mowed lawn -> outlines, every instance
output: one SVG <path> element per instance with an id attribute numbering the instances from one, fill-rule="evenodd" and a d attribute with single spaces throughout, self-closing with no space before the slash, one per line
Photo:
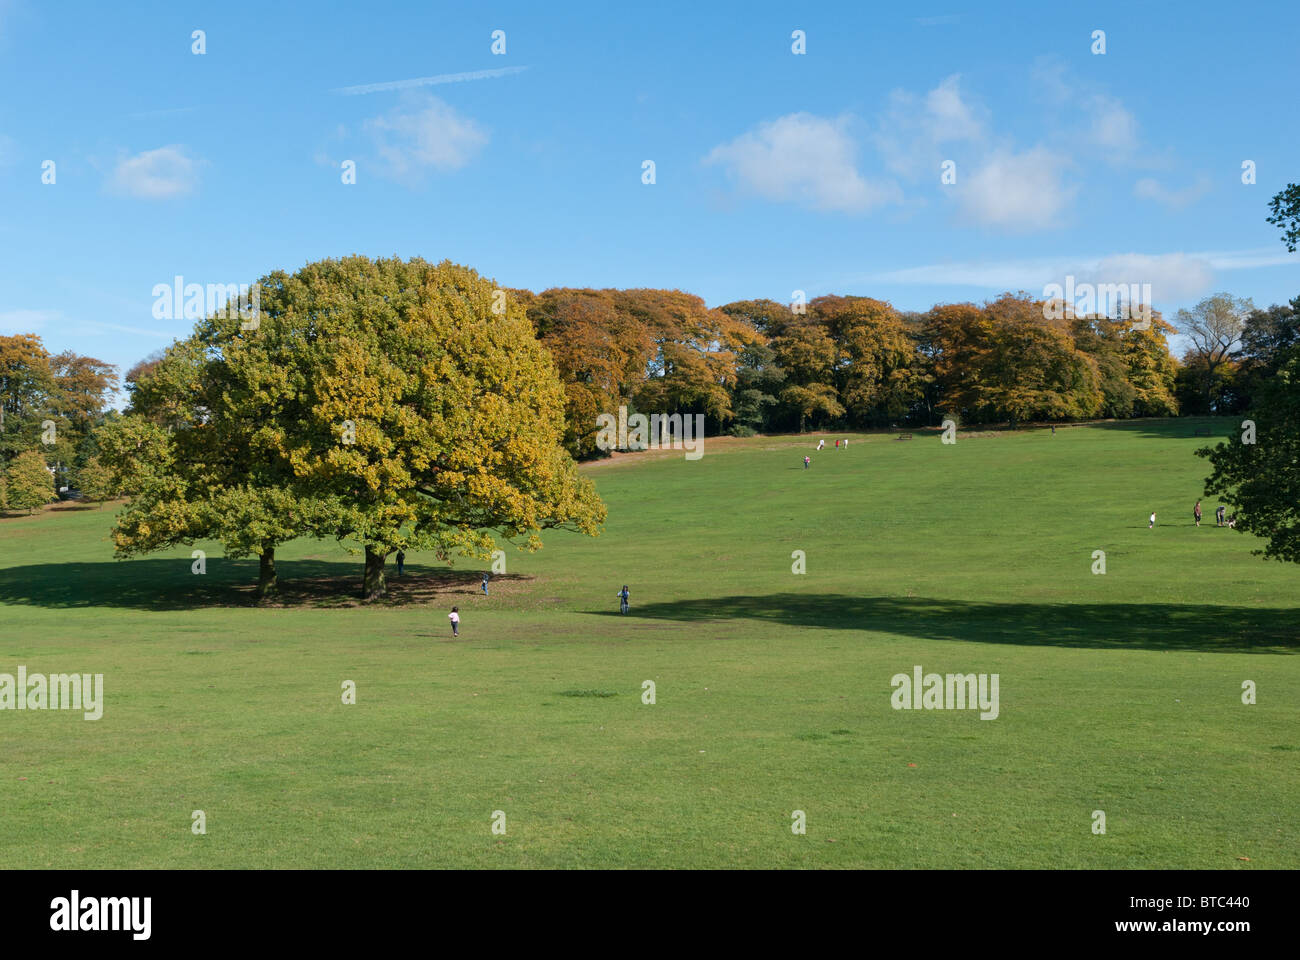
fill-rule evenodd
<path id="1" fill-rule="evenodd" d="M 355 604 L 362 562 L 332 542 L 300 541 L 280 550 L 286 600 L 268 609 L 247 602 L 257 561 L 227 561 L 209 544 L 206 575 L 193 575 L 189 549 L 126 562 L 111 559 L 111 509 L 63 509 L 0 520 L 0 672 L 103 673 L 107 704 L 99 722 L 72 712 L 0 712 L 0 855 L 8 867 L 800 867 L 1295 868 L 1300 866 L 1300 568 L 1252 557 L 1253 538 L 1214 526 L 1212 501 L 1198 530 L 1190 517 L 1207 471 L 1194 426 L 1227 435 L 1230 421 L 1144 421 L 962 436 L 949 446 L 934 433 L 855 435 L 846 450 L 812 451 L 817 436 L 707 440 L 702 460 L 655 452 L 588 467 L 610 512 L 601 538 L 552 533 L 538 554 L 508 552 L 508 572 L 481 596 L 476 562 L 447 567 L 415 554 L 388 604 Z M 890 678 L 920 664 L 926 672 L 999 674 L 1000 712 L 892 710 Z M 452 642 L 446 614 L 453 602 L 462 610 L 462 639 Z M 632 615 L 618 615 L 616 591 L 631 585 Z M 207 835 L 190 832 L 194 810 L 205 811 Z M 807 834 L 791 833 L 792 811 L 806 813 Z M 1242 682 L 1256 683 L 1258 703 L 1242 704 Z M 791 573 L 794 550 L 806 553 L 807 574 Z M 344 681 L 356 683 L 357 704 L 341 703 Z M 1106 575 L 1092 574 L 1094 550 L 1105 551 Z M 1106 834 L 1092 833 L 1095 810 L 1106 813 Z M 654 705 L 641 702 L 645 680 L 656 684 Z M 492 833 L 494 811 L 505 813 L 505 835 Z"/>

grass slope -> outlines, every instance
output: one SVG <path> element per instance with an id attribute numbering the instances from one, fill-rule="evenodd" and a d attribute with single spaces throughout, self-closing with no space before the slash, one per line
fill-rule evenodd
<path id="1" fill-rule="evenodd" d="M 248 605 L 256 561 L 227 562 L 211 547 L 205 576 L 191 574 L 189 551 L 117 563 L 106 539 L 112 510 L 63 510 L 0 520 L 0 671 L 104 673 L 107 705 L 97 723 L 70 712 L 0 712 L 0 855 L 10 867 L 1300 867 L 1295 798 L 1300 795 L 1296 569 L 1254 558 L 1250 537 L 1214 527 L 1210 501 L 1200 530 L 1190 520 L 1206 469 L 1189 421 L 1143 422 L 939 439 L 856 435 L 847 450 L 812 452 L 812 438 L 709 439 L 701 461 L 656 453 L 588 467 L 611 511 L 599 540 L 554 533 L 538 555 L 508 553 L 509 573 L 481 597 L 475 570 L 449 571 L 415 554 L 388 604 L 365 607 L 331 593 L 333 577 L 359 588 L 360 562 L 331 543 L 297 542 L 280 551 L 289 599 L 273 609 Z M 918 664 L 928 671 L 1000 674 L 1000 718 L 983 722 L 974 711 L 893 711 L 890 678 Z M 462 638 L 452 642 L 445 613 L 454 602 L 462 608 Z M 632 616 L 618 616 L 616 590 L 632 585 Z M 1258 704 L 1241 704 L 1242 681 L 1258 684 Z M 793 810 L 807 812 L 807 835 L 790 832 Z M 207 835 L 191 834 L 191 811 L 206 813 Z M 792 550 L 806 551 L 807 575 L 792 574 Z M 1107 834 L 1091 833 L 1093 810 L 1106 811 Z M 1107 574 L 1092 575 L 1093 550 L 1105 550 Z M 356 683 L 357 705 L 341 704 L 341 684 Z M 642 681 L 656 682 L 657 703 L 641 703 Z M 506 815 L 506 835 L 490 832 L 496 810 Z"/>

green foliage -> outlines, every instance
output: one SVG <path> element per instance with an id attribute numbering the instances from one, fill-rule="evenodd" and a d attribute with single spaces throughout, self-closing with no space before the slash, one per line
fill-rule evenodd
<path id="1" fill-rule="evenodd" d="M 353 257 L 310 264 L 291 276 L 280 271 L 262 279 L 259 324 L 247 330 L 238 314 L 210 317 L 136 377 L 131 414 L 100 437 L 107 462 L 136 488 L 114 534 L 120 556 L 211 538 L 221 541 L 230 557 L 271 556 L 276 545 L 303 534 L 349 540 L 366 552 L 366 596 L 384 594 L 383 559 L 392 551 L 418 548 L 485 558 L 497 546 L 493 533 L 537 549 L 542 529 L 567 528 L 594 535 L 605 514 L 591 487 L 562 447 L 564 395 L 552 364 L 516 301 L 498 316 L 495 285 L 462 266 Z"/>
<path id="2" fill-rule="evenodd" d="M 23 334 L 0 337 L 0 471 L 23 452 L 38 450 L 57 471 L 60 483 L 67 481 L 84 459 L 82 448 L 95 423 L 102 419 L 107 402 L 117 382 L 113 366 L 67 351 L 51 357 L 36 334 Z M 54 425 L 54 441 L 48 444 L 47 422 Z"/>
<path id="3" fill-rule="evenodd" d="M 1282 240 L 1289 252 L 1296 252 L 1300 239 L 1300 184 L 1289 184 L 1271 199 L 1270 204 L 1271 214 L 1266 221 L 1282 229 Z"/>
<path id="4" fill-rule="evenodd" d="M 11 461 L 5 475 L 6 487 L 5 495 L 8 509 L 32 511 L 57 499 L 53 477 L 48 468 L 45 459 L 39 452 L 33 450 L 18 454 Z"/>
<path id="5" fill-rule="evenodd" d="M 1260 394 L 1248 415 L 1255 428 L 1253 437 L 1245 426 L 1225 442 L 1197 452 L 1212 464 L 1213 472 L 1205 483 L 1206 496 L 1219 495 L 1231 503 L 1238 529 L 1254 534 L 1264 540 L 1263 556 L 1300 564 L 1300 348 L 1292 348 L 1273 376 L 1262 385 Z"/>
<path id="6" fill-rule="evenodd" d="M 116 496 L 116 477 L 114 471 L 100 462 L 99 457 L 91 457 L 78 473 L 78 488 L 85 499 L 90 502 L 102 502 Z"/>

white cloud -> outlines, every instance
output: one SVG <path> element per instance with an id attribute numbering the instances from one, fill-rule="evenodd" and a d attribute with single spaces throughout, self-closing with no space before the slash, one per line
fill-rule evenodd
<path id="1" fill-rule="evenodd" d="M 1091 119 L 1090 138 L 1092 143 L 1117 157 L 1126 157 L 1138 148 L 1137 121 L 1131 111 L 1127 110 L 1119 100 L 1108 96 L 1097 95 L 1087 98 L 1085 107 Z"/>
<path id="2" fill-rule="evenodd" d="M 1300 255 L 1281 251 L 1278 247 L 1270 246 L 1243 250 L 1211 252 L 1197 255 L 1207 259 L 1216 270 L 1252 269 L 1284 265 L 1300 265 Z"/>
<path id="3" fill-rule="evenodd" d="M 1052 107 L 1054 115 L 1069 118 L 1070 124 L 1056 130 L 1057 136 L 1067 138 L 1071 149 L 1090 148 L 1104 156 L 1111 163 L 1131 162 L 1140 152 L 1139 124 L 1134 113 L 1119 99 L 1099 91 L 1095 84 L 1078 82 L 1068 74 L 1064 63 L 1053 57 L 1039 57 L 1031 68 L 1031 81 L 1039 98 Z M 1073 121 L 1081 112 L 1088 127 L 1082 136 Z"/>
<path id="4" fill-rule="evenodd" d="M 847 279 L 849 283 L 976 287 L 993 291 L 1022 290 L 1040 294 L 1047 283 L 1064 284 L 1066 276 L 1074 276 L 1077 283 L 1150 283 L 1153 301 L 1166 303 L 1190 300 L 1205 294 L 1221 282 L 1219 272 L 1300 264 L 1300 256 L 1265 247 L 1232 251 L 1176 252 L 1157 254 L 1118 253 L 1095 257 L 1069 255 L 999 261 L 935 263 Z"/>
<path id="5" fill-rule="evenodd" d="M 948 77 L 926 95 L 925 104 L 931 123 L 931 135 L 936 142 L 977 138 L 983 131 L 982 121 L 976 116 L 974 108 L 963 99 L 960 88 L 960 76 L 955 74 Z"/>
<path id="6" fill-rule="evenodd" d="M 960 174 L 954 190 L 963 219 L 980 225 L 997 227 L 1014 232 L 1026 232 L 1060 226 L 1060 216 L 1072 200 L 1078 188 L 1063 183 L 1062 177 L 1070 162 L 1068 157 L 1038 145 L 1027 151 L 1015 153 L 1002 149 L 994 151 L 982 166 L 963 179 Z"/>
<path id="7" fill-rule="evenodd" d="M 1126 253 L 1104 257 L 1093 265 L 1080 267 L 1075 274 L 1077 281 L 1098 284 L 1149 284 L 1153 302 L 1176 302 L 1196 297 L 1210 290 L 1216 281 L 1214 265 L 1204 255 L 1180 253 L 1153 255 Z"/>
<path id="8" fill-rule="evenodd" d="M 1039 56 L 1031 69 L 1031 81 L 1038 95 L 1048 103 L 1058 106 L 1069 100 L 1072 95 L 1072 89 L 1065 77 L 1065 66 L 1063 62 L 1053 57 L 1045 57 Z"/>
<path id="9" fill-rule="evenodd" d="M 127 117 L 133 119 L 154 119 L 169 116 L 177 116 L 191 113 L 199 108 L 193 106 L 187 107 L 161 108 L 135 112 L 126 114 Z"/>
<path id="10" fill-rule="evenodd" d="M 1134 195 L 1140 198 L 1153 200 L 1173 210 L 1180 210 L 1197 201 L 1210 190 L 1211 184 L 1208 178 L 1201 175 L 1194 184 L 1182 190 L 1173 190 L 1165 187 L 1154 178 L 1144 178 L 1137 181 L 1134 186 Z"/>
<path id="11" fill-rule="evenodd" d="M 470 162 L 488 142 L 489 136 L 474 120 L 461 114 L 439 98 L 426 94 L 412 97 L 403 105 L 385 114 L 365 121 L 364 129 L 372 138 L 386 174 L 400 181 L 418 180 L 430 170 L 445 172 L 460 169 Z"/>
<path id="12" fill-rule="evenodd" d="M 162 199 L 190 193 L 198 183 L 198 162 L 189 155 L 184 146 L 171 145 L 122 158 L 108 178 L 108 187 L 112 192 L 149 199 Z"/>
<path id="13" fill-rule="evenodd" d="M 945 157 L 940 148 L 945 143 L 981 140 L 985 135 L 987 111 L 962 97 L 959 74 L 948 77 L 922 97 L 902 90 L 895 90 L 890 95 L 889 105 L 873 139 L 889 170 L 914 180 L 926 177 L 937 177 L 939 164 Z"/>
<path id="14" fill-rule="evenodd" d="M 901 193 L 894 182 L 870 182 L 859 173 L 856 164 L 856 146 L 847 132 L 847 118 L 833 120 L 801 112 L 764 122 L 729 143 L 714 148 L 704 159 L 704 163 L 722 165 L 729 174 L 755 193 L 770 200 L 794 202 L 822 211 L 863 212 L 901 198 Z"/>
<path id="15" fill-rule="evenodd" d="M 506 76 L 520 73 L 528 69 L 525 65 L 501 68 L 439 75 L 435 76 L 374 83 L 338 88 L 331 92 L 347 95 L 356 95 L 426 86 L 465 82 Z"/>
<path id="16" fill-rule="evenodd" d="M 9 336 L 27 333 L 37 333 L 48 325 L 55 325 L 62 322 L 62 316 L 58 311 L 43 310 L 19 309 L 0 312 L 0 334 Z"/>

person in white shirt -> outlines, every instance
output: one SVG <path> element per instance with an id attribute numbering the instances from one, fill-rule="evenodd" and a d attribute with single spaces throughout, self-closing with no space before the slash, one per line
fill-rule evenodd
<path id="1" fill-rule="evenodd" d="M 1149 520 L 1149 529 L 1153 528 L 1156 521 L 1156 512 L 1151 512 Z"/>
<path id="2" fill-rule="evenodd" d="M 457 606 L 453 606 L 449 616 L 449 618 L 453 632 L 453 637 L 458 637 L 458 627 L 460 620 Z"/>
<path id="3" fill-rule="evenodd" d="M 825 442 L 824 438 L 820 440 L 819 439 L 819 443 L 816 449 L 819 451 L 823 449 Z"/>

